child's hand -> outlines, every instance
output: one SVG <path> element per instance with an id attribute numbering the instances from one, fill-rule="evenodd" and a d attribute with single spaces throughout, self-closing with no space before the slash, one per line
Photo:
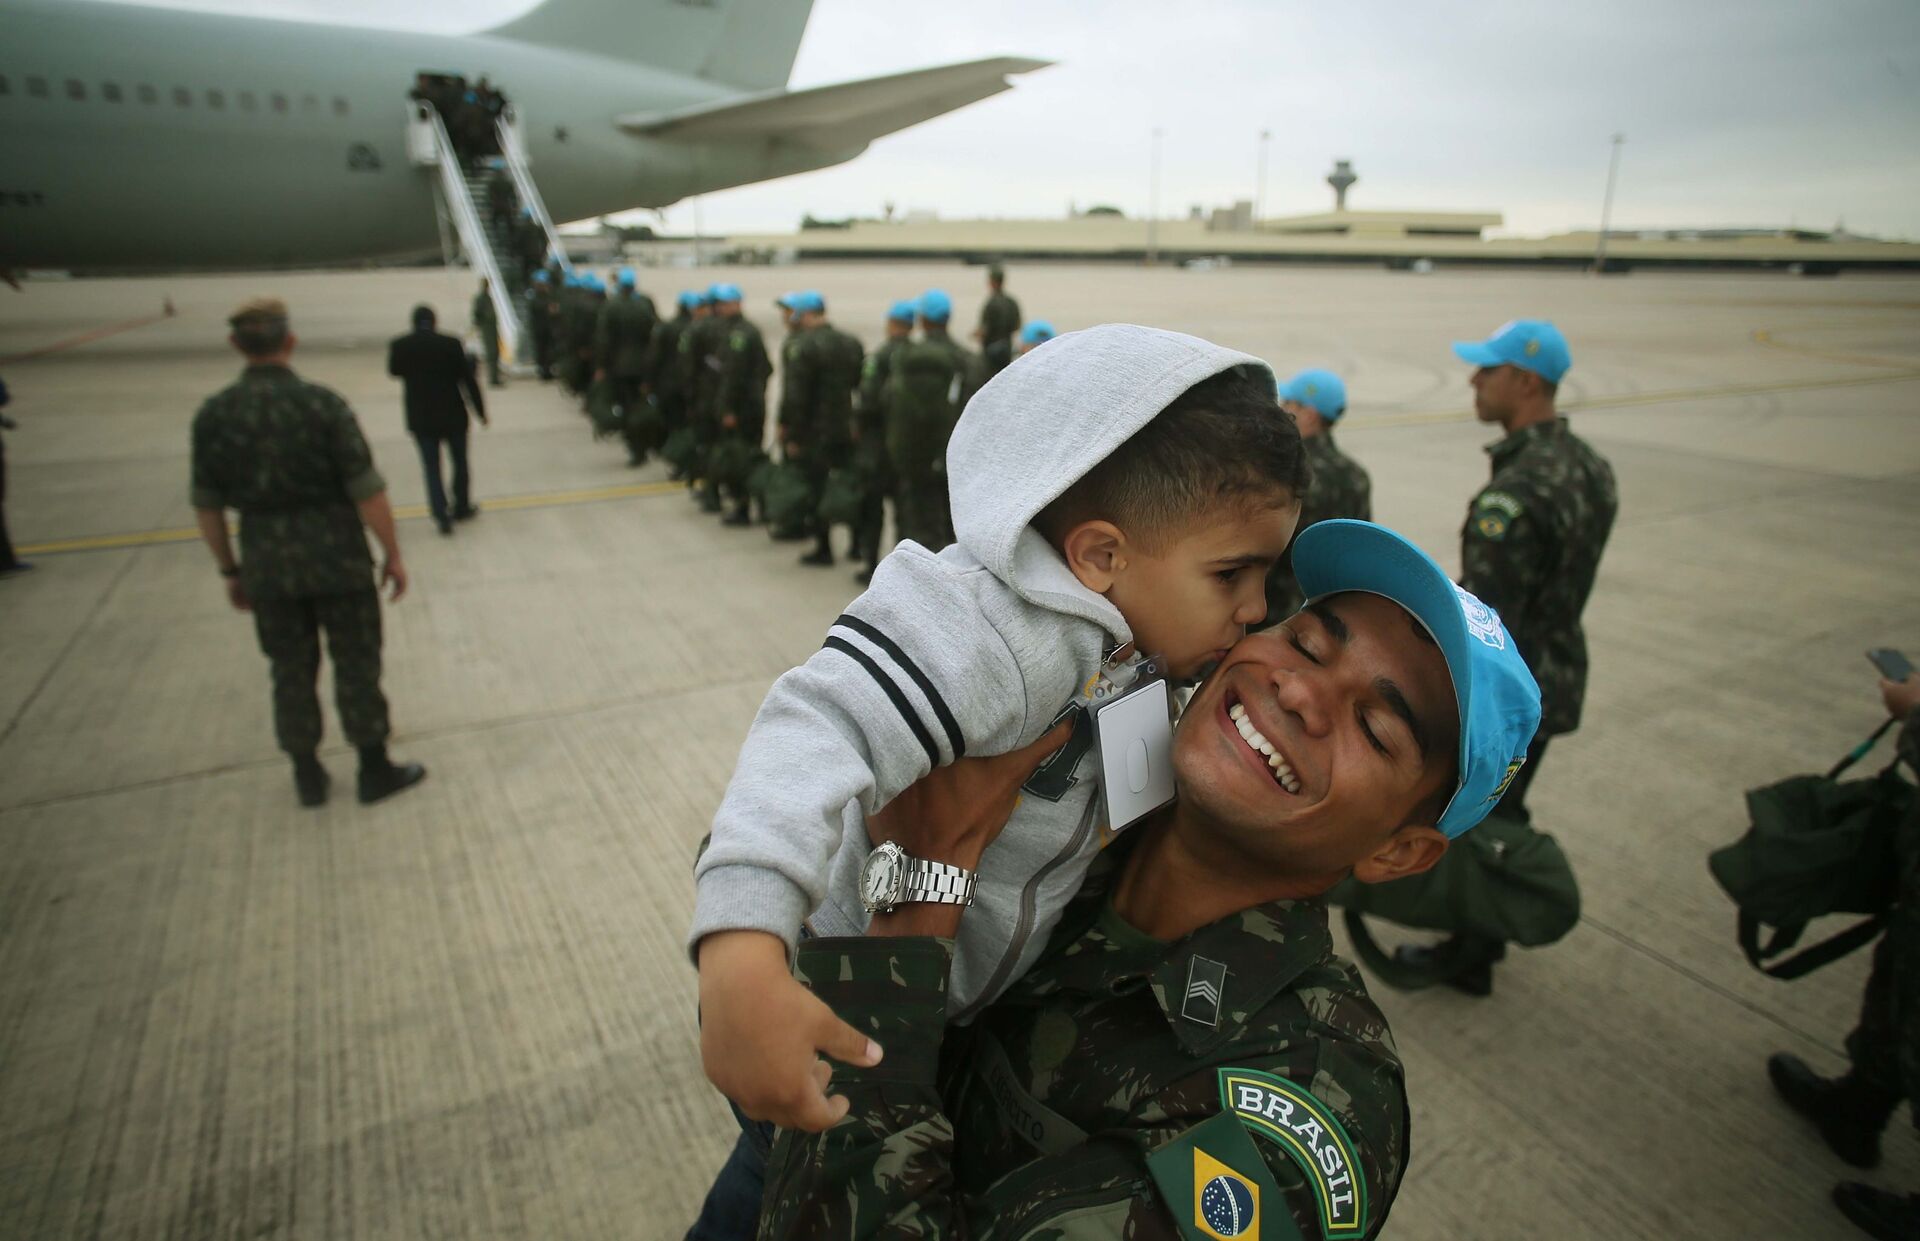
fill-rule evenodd
<path id="1" fill-rule="evenodd" d="M 725 931 L 704 936 L 699 945 L 701 1044 L 704 1069 L 709 1080 L 751 1118 L 810 1132 L 823 1132 L 844 1117 L 850 1105 L 845 1096 L 825 1093 L 832 1068 L 818 1058 L 822 1054 L 863 1068 L 879 1063 L 882 1052 L 878 1044 L 843 1021 L 790 974 L 785 946 L 776 936 L 756 931 Z"/>

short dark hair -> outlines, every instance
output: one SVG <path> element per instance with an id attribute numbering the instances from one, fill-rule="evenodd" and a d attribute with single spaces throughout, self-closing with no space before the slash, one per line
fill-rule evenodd
<path id="1" fill-rule="evenodd" d="M 289 324 L 287 318 L 261 316 L 236 319 L 232 324 L 232 338 L 236 347 L 247 357 L 267 357 L 278 353 L 285 344 L 289 334 Z"/>
<path id="2" fill-rule="evenodd" d="M 1303 496 L 1309 481 L 1308 466 L 1296 420 L 1279 407 L 1270 373 L 1247 365 L 1224 371 L 1194 385 L 1040 512 L 1034 524 L 1056 544 L 1074 526 L 1089 520 L 1109 520 L 1149 544 L 1227 503 L 1257 507 L 1283 489 Z"/>
<path id="3" fill-rule="evenodd" d="M 437 322 L 437 316 L 431 307 L 423 304 L 415 307 L 411 314 L 411 321 L 416 328 L 423 327 L 433 327 Z"/>

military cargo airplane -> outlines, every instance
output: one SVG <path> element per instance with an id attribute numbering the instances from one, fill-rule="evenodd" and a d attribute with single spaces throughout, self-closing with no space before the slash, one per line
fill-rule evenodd
<path id="1" fill-rule="evenodd" d="M 408 159 L 409 89 L 423 73 L 486 79 L 512 102 L 530 171 L 553 218 L 562 221 L 672 203 L 688 196 L 831 166 L 852 159 L 879 137 L 1009 89 L 1009 76 L 1044 67 L 1047 61 L 1000 57 L 802 90 L 785 88 L 813 0 L 545 0 L 518 18 L 472 35 L 450 36 L 188 12 L 82 0 L 6 0 L 0 7 L 0 268 L 280 267 L 431 253 L 440 245 L 432 176 Z"/>

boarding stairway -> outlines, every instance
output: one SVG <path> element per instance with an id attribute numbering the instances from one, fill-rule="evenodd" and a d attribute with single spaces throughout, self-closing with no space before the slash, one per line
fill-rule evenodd
<path id="1" fill-rule="evenodd" d="M 503 162 L 513 184 L 518 203 L 505 222 L 494 220 L 488 203 L 488 167 L 473 167 L 461 159 L 438 112 L 430 103 L 411 103 L 407 146 L 411 164 L 435 170 L 444 248 L 446 228 L 449 224 L 472 271 L 486 279 L 502 334 L 502 364 L 516 374 L 532 373 L 534 353 L 530 327 L 523 314 L 524 300 L 517 296 L 519 264 L 510 227 L 522 209 L 530 211 L 546 237 L 546 254 L 568 275 L 572 270 L 532 175 L 517 120 L 511 108 L 497 121 L 497 134 Z"/>

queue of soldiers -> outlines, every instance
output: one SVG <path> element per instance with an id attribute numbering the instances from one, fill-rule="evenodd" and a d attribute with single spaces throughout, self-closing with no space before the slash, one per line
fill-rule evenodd
<path id="1" fill-rule="evenodd" d="M 886 503 L 893 502 L 897 537 L 936 547 L 952 540 L 943 465 L 948 437 L 972 392 L 1008 362 L 1055 335 L 1050 323 L 1022 324 L 1018 304 L 1004 292 L 1005 274 L 998 266 L 989 270 L 990 295 L 974 335 L 984 350 L 976 355 L 951 336 L 952 300 L 938 289 L 890 306 L 882 340 L 870 355 L 856 337 L 832 324 L 824 295 L 812 290 L 790 292 L 773 300 L 782 322 L 780 383 L 771 454 L 766 449 L 772 354 L 758 326 L 743 312 L 744 292 L 732 282 L 680 293 L 672 318 L 663 317 L 627 267 L 607 281 L 588 273 L 568 274 L 555 265 L 534 272 L 522 299 L 539 376 L 557 380 L 580 399 L 597 435 L 622 438 L 636 468 L 658 453 L 702 508 L 732 526 L 767 525 L 774 539 L 812 542 L 800 563 L 823 568 L 836 564 L 833 530 L 848 527 L 848 552 L 863 583 L 891 545 L 884 540 Z M 483 283 L 472 309 L 491 369 L 497 368 L 497 327 Z"/>

